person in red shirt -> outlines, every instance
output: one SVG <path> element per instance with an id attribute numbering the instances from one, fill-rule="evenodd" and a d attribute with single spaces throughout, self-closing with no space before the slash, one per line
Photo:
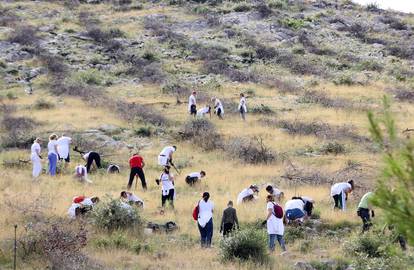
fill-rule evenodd
<path id="1" fill-rule="evenodd" d="M 128 184 L 127 189 L 129 190 L 131 187 L 134 180 L 135 176 L 139 177 L 141 181 L 143 189 L 146 190 L 147 188 L 145 177 L 144 173 L 143 168 L 145 165 L 143 158 L 137 153 L 135 153 L 129 160 L 130 168 L 131 168 L 129 181 Z"/>

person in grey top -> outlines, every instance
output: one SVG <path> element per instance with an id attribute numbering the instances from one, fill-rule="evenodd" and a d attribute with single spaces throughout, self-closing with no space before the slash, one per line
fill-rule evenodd
<path id="1" fill-rule="evenodd" d="M 220 233 L 223 232 L 223 236 L 225 236 L 235 229 L 240 227 L 239 226 L 236 210 L 233 206 L 233 202 L 229 201 L 227 205 L 228 206 L 223 212 L 222 221 L 221 219 Z"/>

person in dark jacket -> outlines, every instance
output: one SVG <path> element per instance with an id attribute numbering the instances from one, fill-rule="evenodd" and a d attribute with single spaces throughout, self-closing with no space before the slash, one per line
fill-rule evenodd
<path id="1" fill-rule="evenodd" d="M 233 202 L 229 201 L 227 205 L 227 207 L 223 212 L 223 214 L 221 222 L 220 233 L 223 232 L 223 236 L 225 236 L 234 230 L 234 229 L 239 228 L 239 225 L 236 210 L 233 206 Z"/>

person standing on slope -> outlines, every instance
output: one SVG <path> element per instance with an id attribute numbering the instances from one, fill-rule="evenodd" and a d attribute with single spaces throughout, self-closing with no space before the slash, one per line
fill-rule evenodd
<path id="1" fill-rule="evenodd" d="M 191 115 L 195 117 L 197 115 L 196 98 L 196 91 L 193 91 L 191 95 L 189 97 L 188 106 L 188 110 L 190 114 Z"/>
<path id="2" fill-rule="evenodd" d="M 73 140 L 69 137 L 65 136 L 65 134 L 61 134 L 63 135 L 57 140 L 58 146 L 58 152 L 59 160 L 63 160 L 65 161 L 65 165 L 63 166 L 66 168 L 70 161 L 70 145 L 72 141 Z"/>
<path id="3" fill-rule="evenodd" d="M 41 174 L 42 170 L 42 166 L 41 159 L 42 159 L 41 154 L 41 145 L 40 147 L 41 140 L 40 138 L 36 138 L 33 143 L 31 147 L 31 159 L 33 167 L 32 173 L 33 179 L 36 179 Z"/>
<path id="4" fill-rule="evenodd" d="M 241 93 L 240 96 L 240 101 L 238 106 L 238 110 L 242 119 L 245 121 L 245 116 L 247 112 L 247 108 L 246 99 L 243 93 Z"/>

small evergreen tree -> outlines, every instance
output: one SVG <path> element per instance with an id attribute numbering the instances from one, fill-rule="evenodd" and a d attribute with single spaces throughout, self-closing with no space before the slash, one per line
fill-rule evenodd
<path id="1" fill-rule="evenodd" d="M 391 104 L 389 99 L 384 96 L 383 101 L 383 110 L 380 114 L 375 116 L 371 111 L 368 114 L 370 125 L 370 132 L 375 142 L 384 152 L 384 162 L 382 170 L 382 177 L 378 180 L 374 198 L 372 203 L 384 211 L 385 217 L 388 224 L 393 225 L 397 231 L 406 237 L 410 243 L 414 243 L 414 147 L 414 140 L 409 138 L 405 139 L 398 136 L 395 122 L 391 112 Z"/>

